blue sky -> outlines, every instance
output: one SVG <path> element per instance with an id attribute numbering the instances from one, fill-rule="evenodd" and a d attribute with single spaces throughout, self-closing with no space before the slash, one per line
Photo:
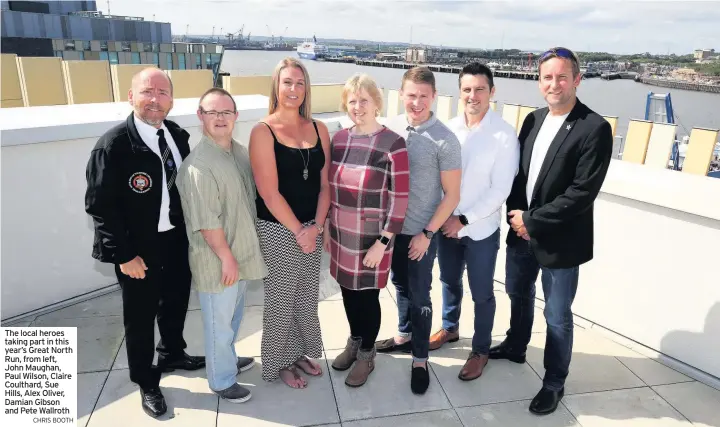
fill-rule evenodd
<path id="1" fill-rule="evenodd" d="M 191 34 L 210 34 L 214 25 L 216 33 L 234 31 L 245 25 L 245 32 L 264 36 L 284 34 L 295 37 L 343 38 L 382 41 L 410 42 L 417 43 L 475 48 L 517 48 L 525 50 L 542 50 L 555 45 L 563 45 L 575 50 L 620 53 L 646 52 L 686 54 L 697 48 L 714 48 L 720 52 L 720 1 L 618 1 L 596 0 L 549 1 L 535 0 L 513 1 L 451 1 L 335 0 L 110 0 L 111 14 L 139 16 L 172 23 L 173 34 L 184 34 L 189 23 Z M 97 0 L 98 9 L 107 12 L 107 0 Z"/>

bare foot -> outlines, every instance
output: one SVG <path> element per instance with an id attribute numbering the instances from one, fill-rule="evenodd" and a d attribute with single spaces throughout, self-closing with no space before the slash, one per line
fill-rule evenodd
<path id="1" fill-rule="evenodd" d="M 303 356 L 295 362 L 295 365 L 308 375 L 315 376 L 319 376 L 323 373 L 320 365 L 305 356 Z"/>
<path id="2" fill-rule="evenodd" d="M 287 385 L 292 388 L 298 389 L 302 389 L 306 387 L 307 383 L 305 379 L 300 375 L 294 367 L 291 367 L 280 370 L 279 375 L 282 381 Z"/>

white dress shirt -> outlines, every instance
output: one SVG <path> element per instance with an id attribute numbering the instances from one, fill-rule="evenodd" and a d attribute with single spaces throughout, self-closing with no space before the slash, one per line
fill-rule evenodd
<path id="1" fill-rule="evenodd" d="M 458 237 L 468 237 L 474 240 L 482 240 L 492 235 L 501 226 L 501 213 L 502 207 L 510 193 L 514 179 L 519 168 L 520 149 L 516 131 L 494 111 L 489 110 L 479 124 L 471 129 L 467 127 L 464 114 L 450 120 L 447 125 L 457 136 L 462 146 L 462 175 L 460 201 L 454 215 L 465 215 L 469 223 L 458 232 Z"/>
<path id="2" fill-rule="evenodd" d="M 163 129 L 165 138 L 176 164 L 175 168 L 179 171 L 182 161 L 182 157 L 169 131 L 163 123 L 159 129 L 152 126 L 146 123 L 134 116 L 134 122 L 140 136 L 145 143 L 158 157 L 163 175 L 162 197 L 158 227 L 159 232 L 167 231 L 174 228 L 169 219 L 170 198 L 167 186 L 167 179 L 164 166 L 162 163 L 162 154 L 159 147 L 159 137 L 156 132 L 160 129 Z"/>
<path id="3" fill-rule="evenodd" d="M 528 178 L 526 188 L 526 195 L 529 206 L 537 179 L 548 150 L 558 131 L 570 113 L 560 116 L 553 116 L 548 113 L 542 125 L 534 142 L 528 174 Z"/>

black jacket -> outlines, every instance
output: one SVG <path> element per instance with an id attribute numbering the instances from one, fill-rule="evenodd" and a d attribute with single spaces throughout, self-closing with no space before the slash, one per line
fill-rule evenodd
<path id="1" fill-rule="evenodd" d="M 508 212 L 516 209 L 524 211 L 522 218 L 531 239 L 530 245 L 540 265 L 550 268 L 566 268 L 578 266 L 593 258 L 593 206 L 607 173 L 612 155 L 613 138 L 610 123 L 578 100 L 550 145 L 538 176 L 529 206 L 527 201 L 526 188 L 534 142 L 548 112 L 547 107 L 536 110 L 527 116 L 522 126 L 519 136 L 521 151 L 520 167 L 506 204 Z M 510 228 L 506 241 L 509 246 L 525 242 Z"/>
<path id="2" fill-rule="evenodd" d="M 132 112 L 125 122 L 114 127 L 100 137 L 90 155 L 86 171 L 87 188 L 85 196 L 85 210 L 93 219 L 95 231 L 92 256 L 100 261 L 117 264 L 125 263 L 140 255 L 147 264 L 157 257 L 155 247 L 162 198 L 163 178 L 163 166 L 160 158 L 144 143 L 137 130 Z M 165 119 L 164 123 L 172 137 L 183 159 L 189 154 L 189 133 L 173 122 Z M 178 191 L 175 185 L 172 190 Z"/>

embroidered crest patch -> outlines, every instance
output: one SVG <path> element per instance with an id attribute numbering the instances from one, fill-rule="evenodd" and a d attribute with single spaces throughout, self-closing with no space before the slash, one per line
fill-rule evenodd
<path id="1" fill-rule="evenodd" d="M 143 172 L 137 172 L 132 174 L 129 180 L 129 184 L 132 190 L 139 194 L 145 193 L 151 189 L 152 185 L 152 179 L 147 173 Z"/>

